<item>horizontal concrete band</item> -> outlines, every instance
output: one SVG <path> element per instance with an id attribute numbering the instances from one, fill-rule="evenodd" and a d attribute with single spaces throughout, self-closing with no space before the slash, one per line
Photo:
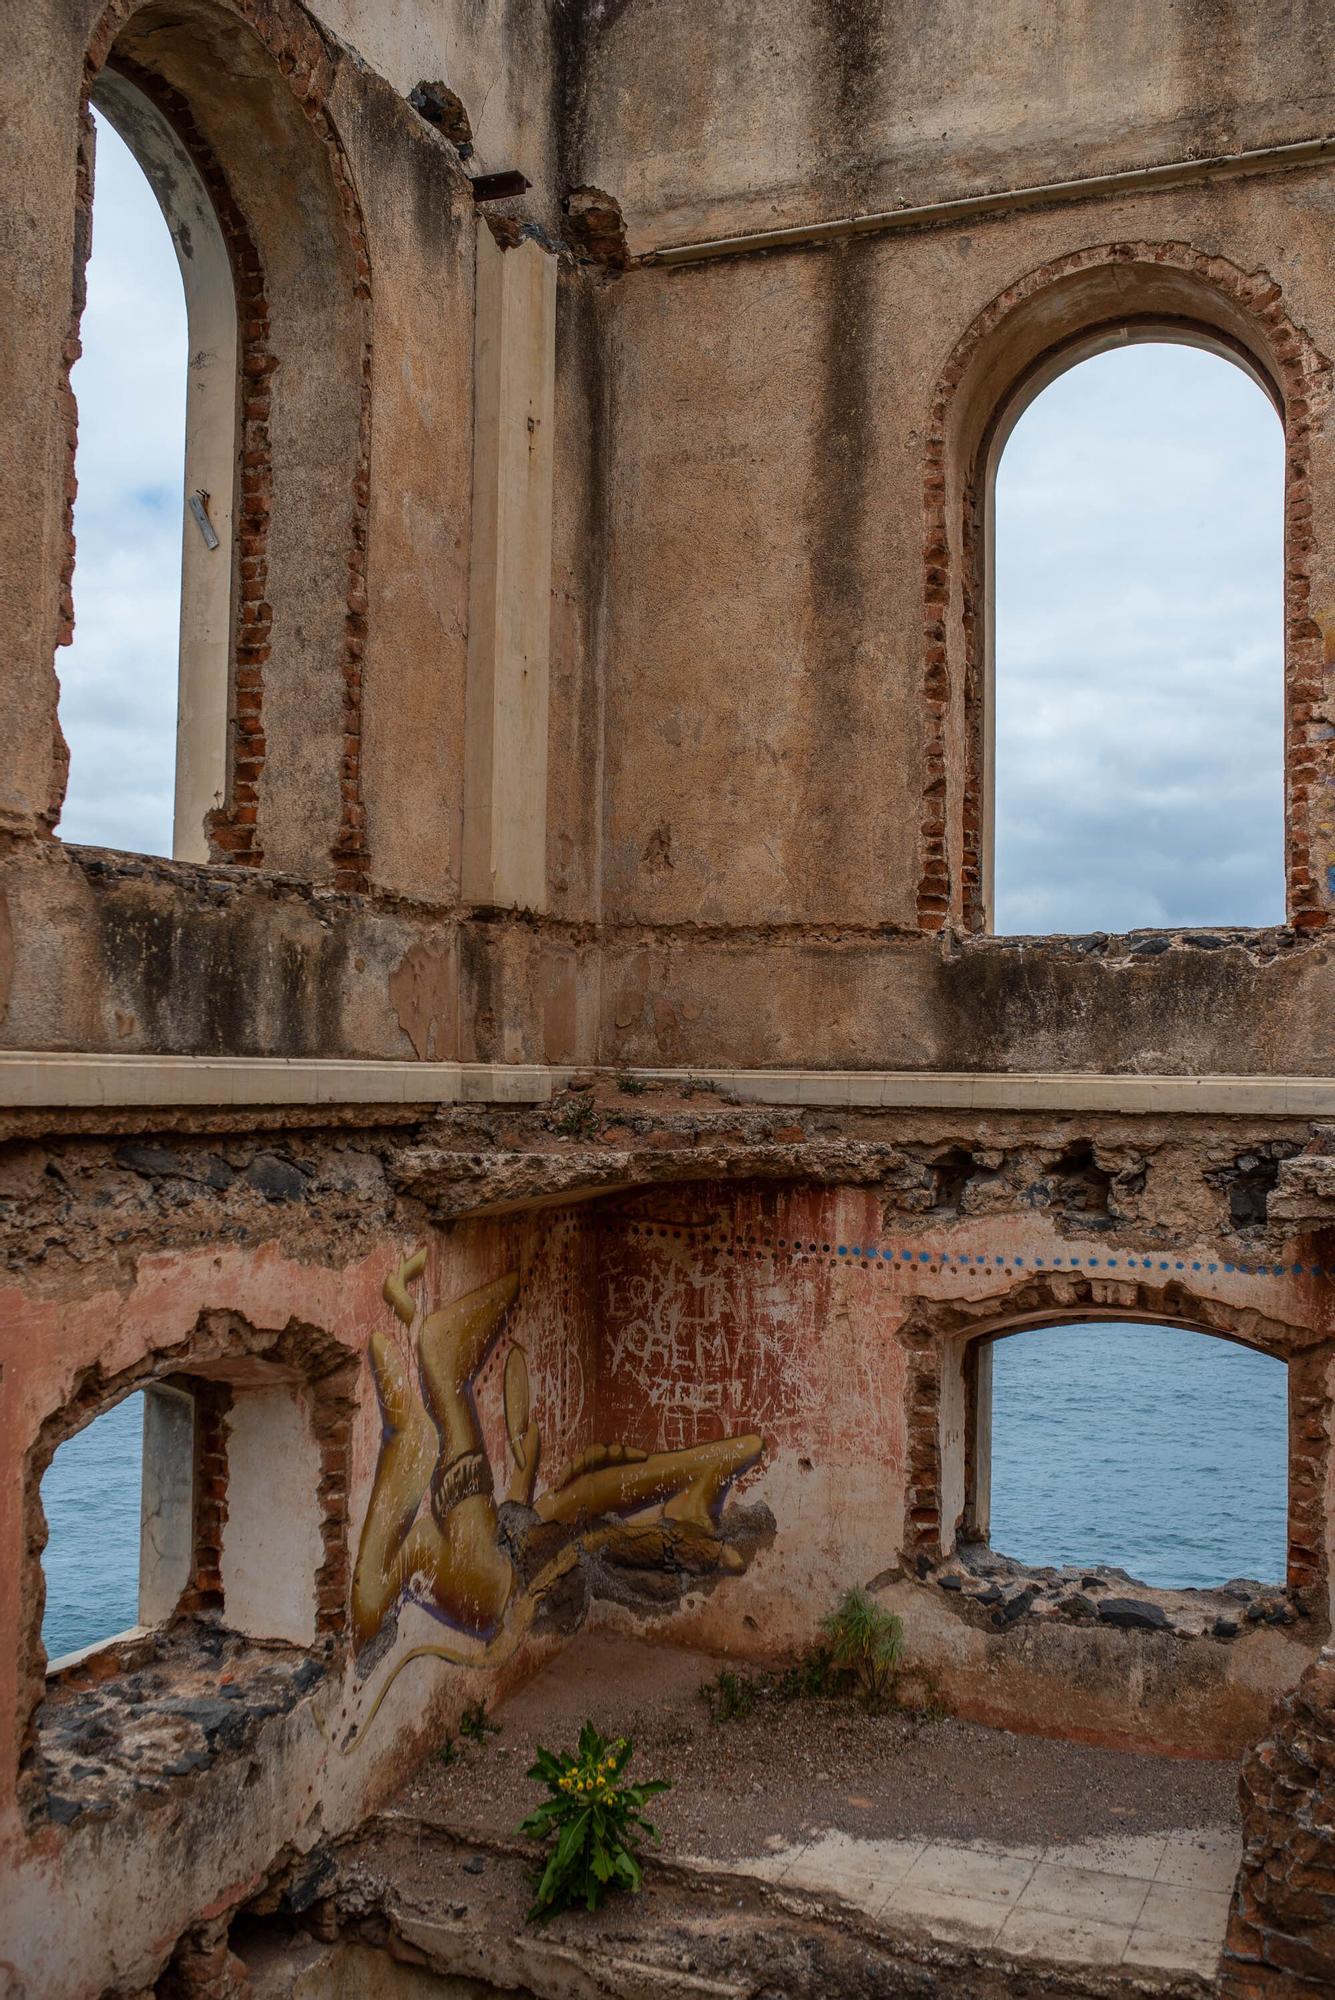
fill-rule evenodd
<path id="1" fill-rule="evenodd" d="M 541 1104 L 574 1079 L 601 1075 L 709 1089 L 747 1102 L 799 1107 L 1168 1113 L 1335 1116 L 1335 1077 L 1114 1075 L 1103 1073 L 1030 1073 L 640 1069 L 452 1063 L 0 1052 L 0 1108 L 61 1109 L 513 1103 Z"/>
<path id="2" fill-rule="evenodd" d="M 770 250 L 807 246 L 869 234 L 902 233 L 960 224 L 994 215 L 1167 187 L 1180 187 L 1203 181 L 1317 166 L 1335 158 L 1335 137 L 1327 135 L 1228 154 L 1177 160 L 1062 181 L 963 196 L 937 202 L 795 224 L 716 238 L 657 246 L 640 254 L 640 265 L 679 265 Z"/>

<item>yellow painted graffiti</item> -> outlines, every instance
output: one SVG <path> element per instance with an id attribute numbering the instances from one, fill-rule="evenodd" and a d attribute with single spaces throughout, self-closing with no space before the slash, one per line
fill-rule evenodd
<path id="1" fill-rule="evenodd" d="M 729 1484 L 759 1459 L 765 1445 L 752 1433 L 672 1451 L 653 1451 L 622 1443 L 595 1443 L 576 1456 L 549 1490 L 534 1500 L 542 1453 L 525 1355 L 512 1345 L 504 1369 L 504 1410 L 512 1467 L 507 1498 L 535 1514 L 537 1523 L 569 1527 L 575 1534 L 524 1586 L 499 1540 L 494 1480 L 475 1406 L 473 1384 L 501 1335 L 506 1314 L 519 1293 L 514 1272 L 426 1315 L 417 1338 L 415 1370 L 407 1365 L 394 1338 L 378 1329 L 369 1354 L 386 1427 L 352 1581 L 353 1642 L 360 1649 L 379 1633 L 393 1608 L 406 1597 L 425 1603 L 461 1633 L 483 1643 L 475 1653 L 420 1647 L 407 1657 L 442 1657 L 474 1665 L 494 1664 L 512 1649 L 545 1594 L 582 1554 L 612 1550 L 643 1567 L 666 1567 L 686 1556 L 691 1573 L 738 1570 L 744 1565 L 738 1550 L 719 1536 L 717 1514 Z M 408 1329 L 417 1317 L 411 1288 L 425 1270 L 426 1252 L 401 1262 L 384 1284 L 384 1297 Z"/>

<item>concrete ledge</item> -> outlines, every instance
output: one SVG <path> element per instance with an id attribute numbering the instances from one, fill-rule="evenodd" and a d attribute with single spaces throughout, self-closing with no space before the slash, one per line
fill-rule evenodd
<path id="1" fill-rule="evenodd" d="M 706 1089 L 751 1103 L 794 1107 L 1234 1115 L 1335 1117 L 1335 1077 L 1114 1075 L 1095 1073 L 1025 1073 L 754 1070 L 604 1069 L 563 1066 L 58 1053 L 0 1052 L 0 1106 L 7 1109 L 298 1106 L 503 1103 L 541 1105 L 576 1078 L 631 1076 L 641 1081 Z"/>
<path id="2" fill-rule="evenodd" d="M 407 1062 L 0 1052 L 0 1106 L 8 1109 L 184 1107 L 240 1108 L 269 1105 L 540 1103 L 551 1097 L 555 1072 L 540 1066 L 498 1066 Z"/>
<path id="3" fill-rule="evenodd" d="M 1130 1076 L 1096 1073 L 751 1071 L 696 1073 L 699 1080 L 751 1103 L 790 1104 L 797 1107 L 1046 1111 L 1153 1112 L 1327 1116 L 1335 1112 L 1335 1078 L 1260 1076 Z M 680 1071 L 643 1070 L 631 1073 L 648 1080 L 681 1079 Z"/>

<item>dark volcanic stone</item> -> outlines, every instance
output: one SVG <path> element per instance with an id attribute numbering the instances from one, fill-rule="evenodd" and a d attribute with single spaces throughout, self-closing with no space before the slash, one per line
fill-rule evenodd
<path id="1" fill-rule="evenodd" d="M 1039 1594 L 1037 1588 L 1031 1586 L 1018 1593 L 1004 1604 L 997 1615 L 1003 1623 L 1013 1622 L 1028 1610 Z"/>
<path id="2" fill-rule="evenodd" d="M 115 1155 L 117 1162 L 131 1171 L 151 1178 L 169 1175 L 182 1175 L 184 1171 L 181 1159 L 174 1151 L 155 1144 L 130 1142 L 117 1147 Z"/>
<path id="3" fill-rule="evenodd" d="M 335 1879 L 337 1870 L 333 1856 L 327 1846 L 319 1843 L 307 1856 L 304 1864 L 297 1867 L 282 1899 L 282 1908 L 299 1915 L 327 1893 Z"/>
<path id="4" fill-rule="evenodd" d="M 1058 1609 L 1067 1615 L 1077 1617 L 1094 1617 L 1098 1615 L 1098 1606 L 1086 1595 L 1076 1592 L 1060 1600 Z"/>
<path id="5" fill-rule="evenodd" d="M 306 1195 L 308 1178 L 293 1163 L 273 1154 L 258 1154 L 244 1174 L 244 1180 L 271 1201 L 300 1200 Z"/>
<path id="6" fill-rule="evenodd" d="M 1146 1629 L 1169 1629 L 1169 1622 L 1162 1608 L 1157 1605 L 1140 1600 L 1120 1598 L 1109 1598 L 1102 1601 L 1098 1608 L 1099 1617 L 1103 1621 L 1120 1627 Z"/>
<path id="7" fill-rule="evenodd" d="M 162 1766 L 162 1775 L 169 1777 L 185 1776 L 202 1769 L 208 1768 L 213 1758 L 205 1748 L 183 1751 L 174 1762 Z"/>
<path id="8" fill-rule="evenodd" d="M 164 1705 L 167 1711 L 194 1722 L 200 1727 L 212 1748 L 236 1749 L 242 1745 L 250 1724 L 250 1717 L 245 1708 L 218 1698 L 201 1697 L 184 1699 Z"/>
<path id="9" fill-rule="evenodd" d="M 464 1860 L 463 1867 L 464 1871 L 474 1875 L 479 1875 L 485 1871 L 485 1858 L 480 1855 L 473 1855 Z"/>
<path id="10" fill-rule="evenodd" d="M 945 1574 L 938 1578 L 939 1586 L 945 1590 L 958 1591 L 963 1590 L 963 1578 L 956 1574 Z"/>
<path id="11" fill-rule="evenodd" d="M 1229 1639 L 1237 1636 L 1240 1628 L 1236 1620 L 1220 1617 L 1215 1620 L 1212 1628 L 1214 1636 L 1223 1639 Z"/>
<path id="12" fill-rule="evenodd" d="M 82 1802 L 49 1792 L 47 1800 L 47 1810 L 49 1818 L 57 1823 L 68 1824 L 78 1818 L 84 1809 Z"/>

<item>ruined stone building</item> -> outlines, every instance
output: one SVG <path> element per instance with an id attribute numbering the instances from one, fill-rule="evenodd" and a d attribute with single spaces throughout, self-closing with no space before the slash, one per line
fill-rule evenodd
<path id="1" fill-rule="evenodd" d="M 803 1643 L 841 1588 L 872 1583 L 954 1714 L 1091 1743 L 1240 1759 L 1250 1804 L 1220 1990 L 1241 1996 L 1335 1993 L 1335 1515 L 1335 406 L 1335 11 L 1317 0 L 335 0 L 8 0 L 3 72 L 0 874 L 0 1215 L 0 1991 L 30 2000 L 245 1991 L 235 1926 L 314 1907 L 335 1926 L 338 1843 L 389 1797 L 467 1704 L 516 1686 L 583 1625 L 763 1660 Z M 1009 424 L 1055 372 L 1116 339 L 1186 338 L 1240 361 L 1275 402 L 1285 428 L 1285 925 L 1271 929 L 1014 939 L 992 934 L 990 483 Z M 1245 1343 L 1287 1363 L 1290 1417 L 1286 1588 L 1239 1621 L 1151 1608 L 1132 1626 L 1019 1594 L 1001 1615 L 952 1578 L 988 1531 L 990 1341 L 1020 1326 L 1104 1318 L 1164 1322 Z M 65 843 L 59 649 L 71 638 L 76 361 L 95 169 L 94 106 L 148 172 L 177 245 L 190 313 L 190 366 L 185 519 L 174 857 L 159 859 Z M 60 1443 L 131 1389 L 148 1389 L 140 1626 L 47 1677 L 41 1477 Z"/>

